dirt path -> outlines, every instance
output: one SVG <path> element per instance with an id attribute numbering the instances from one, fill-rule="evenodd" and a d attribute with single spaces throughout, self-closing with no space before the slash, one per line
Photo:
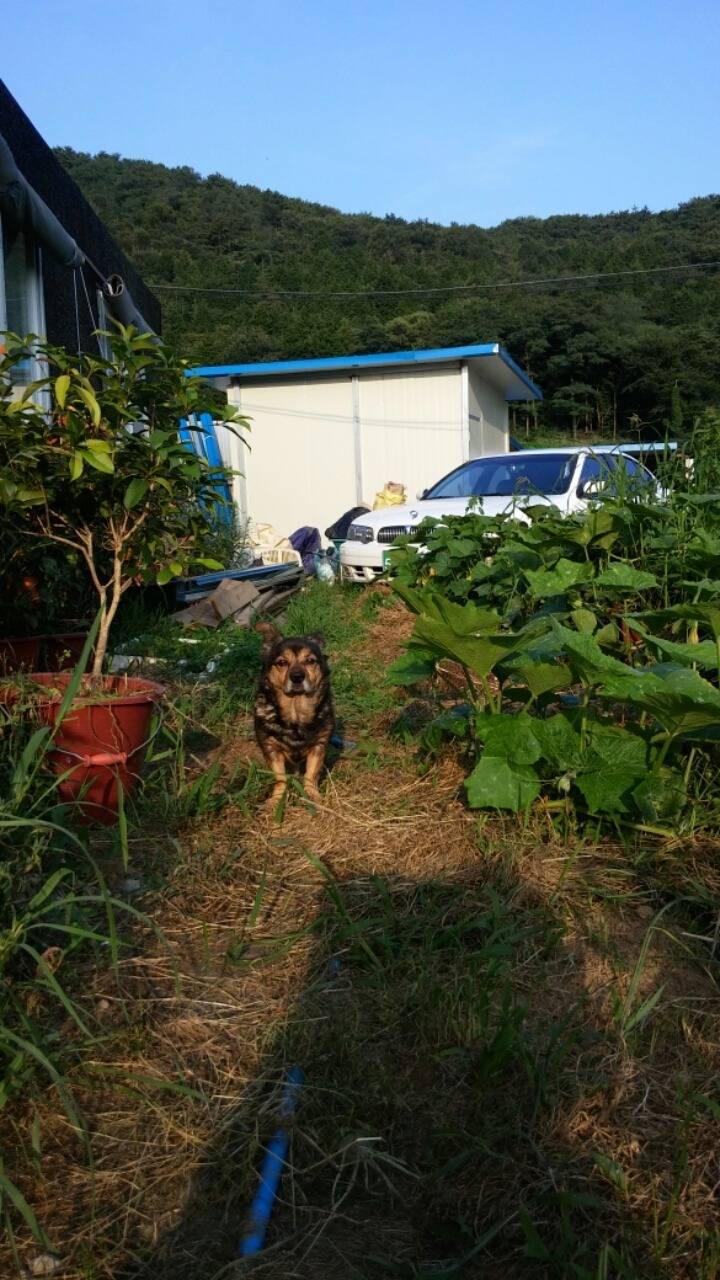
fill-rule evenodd
<path id="1" fill-rule="evenodd" d="M 160 930 L 122 965 L 120 990 L 106 975 L 92 993 L 106 1032 L 97 1055 L 103 1086 L 84 1093 L 95 1170 L 59 1111 L 30 1195 L 44 1200 L 48 1233 L 73 1260 L 62 1276 L 195 1280 L 246 1273 L 244 1265 L 231 1265 L 286 1067 L 297 1060 L 307 1073 L 291 1163 L 258 1273 L 274 1277 L 378 1277 L 389 1274 L 715 1276 L 708 1240 L 714 1211 L 713 1078 L 718 1069 L 717 994 L 711 980 L 656 928 L 634 988 L 632 976 L 654 913 L 629 877 L 622 850 L 562 840 L 542 812 L 523 828 L 514 820 L 477 820 L 461 802 L 461 765 L 448 757 L 420 772 L 416 752 L 387 735 L 392 714 L 382 711 L 373 722 L 348 720 L 344 731 L 361 745 L 336 762 L 315 813 L 293 799 L 282 822 L 232 806 L 191 823 L 162 892 L 147 903 Z M 401 645 L 409 621 L 399 609 L 382 611 L 355 657 L 359 667 L 380 673 Z M 227 771 L 253 755 L 249 718 L 242 717 L 220 752 Z M 663 988 L 650 1021 L 631 1019 L 659 987 Z M 465 1261 L 461 1270 L 421 1270 L 442 1260 Z M 711 1099 L 688 1110 L 679 1095 Z M 680 1183 L 678 1142 L 686 1144 Z"/>

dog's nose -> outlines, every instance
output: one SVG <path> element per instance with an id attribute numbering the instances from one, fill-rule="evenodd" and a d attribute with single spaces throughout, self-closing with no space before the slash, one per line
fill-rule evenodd
<path id="1" fill-rule="evenodd" d="M 303 669 L 298 667 L 291 670 L 290 673 L 290 679 L 293 684 L 299 685 L 304 682 L 305 674 Z"/>

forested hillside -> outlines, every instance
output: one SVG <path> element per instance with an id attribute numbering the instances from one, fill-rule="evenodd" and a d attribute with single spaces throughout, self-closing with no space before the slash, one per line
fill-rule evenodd
<path id="1" fill-rule="evenodd" d="M 673 433 L 690 426 L 694 414 L 720 399 L 720 269 L 630 277 L 597 282 L 458 293 L 416 293 L 403 296 L 294 299 L 271 296 L 281 291 L 431 290 L 450 285 L 483 284 L 720 260 L 720 195 L 694 199 L 676 209 L 655 214 L 643 209 L 594 217 L 573 215 L 516 219 L 490 229 L 345 213 L 214 176 L 203 179 L 190 168 L 172 168 L 104 153 L 92 157 L 63 147 L 56 153 L 164 304 L 164 333 L 193 361 L 213 363 L 386 350 L 500 340 L 541 386 L 546 398 L 536 425 L 519 410 L 515 429 L 591 430 L 627 436 L 662 434 L 671 420 Z M 162 284 L 249 291 L 237 295 L 165 291 Z"/>

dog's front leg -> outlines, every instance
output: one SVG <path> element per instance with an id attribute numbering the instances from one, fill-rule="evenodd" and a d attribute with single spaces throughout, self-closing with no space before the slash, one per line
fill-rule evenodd
<path id="1" fill-rule="evenodd" d="M 274 776 L 275 781 L 269 804 L 275 804 L 284 796 L 287 784 L 286 763 L 284 756 L 279 752 L 274 752 L 266 756 L 267 762 Z"/>
<path id="2" fill-rule="evenodd" d="M 327 740 L 322 740 L 314 745 L 307 754 L 306 760 L 304 784 L 306 793 L 309 799 L 313 801 L 320 801 L 318 783 L 324 764 L 327 747 Z"/>

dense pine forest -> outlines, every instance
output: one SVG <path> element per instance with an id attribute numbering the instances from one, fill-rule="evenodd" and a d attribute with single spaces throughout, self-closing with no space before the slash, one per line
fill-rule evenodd
<path id="1" fill-rule="evenodd" d="M 552 277 L 633 271 L 720 260 L 720 195 L 698 198 L 659 214 L 642 209 L 597 216 L 565 215 L 515 219 L 492 228 L 346 213 L 226 179 L 105 153 L 92 156 L 61 147 L 56 154 L 164 304 L 164 332 L 192 362 L 218 363 L 501 341 L 542 387 L 546 400 L 533 419 L 523 407 L 515 411 L 515 430 L 539 440 L 549 431 L 637 438 L 686 433 L 698 412 L 720 400 L 720 269 L 621 276 L 599 281 L 446 292 L 446 286 L 495 285 Z M 291 298 L 278 295 L 294 291 L 326 293 L 384 290 L 386 296 Z M 161 285 L 203 290 L 238 290 L 236 294 L 170 290 Z"/>

